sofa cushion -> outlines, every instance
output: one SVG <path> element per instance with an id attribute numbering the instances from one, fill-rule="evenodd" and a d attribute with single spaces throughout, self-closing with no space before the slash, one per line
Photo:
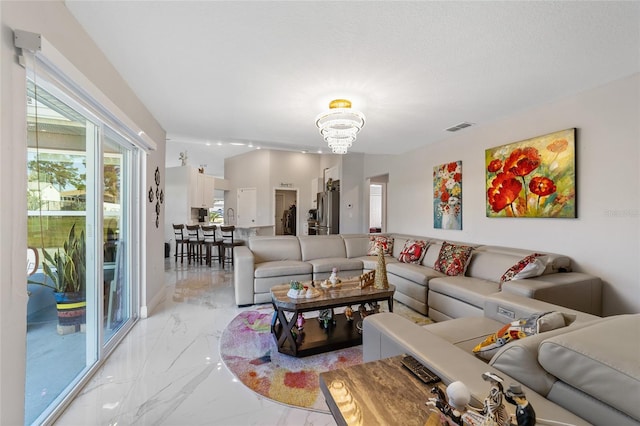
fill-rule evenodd
<path id="1" fill-rule="evenodd" d="M 495 274 L 497 278 L 491 278 L 491 280 L 499 281 L 499 277 L 511 266 L 519 260 L 532 253 L 532 251 L 518 248 L 501 246 L 480 246 L 474 251 L 474 255 L 482 253 L 486 253 L 494 255 L 501 255 L 502 259 L 496 257 L 491 261 L 500 270 Z M 571 260 L 568 256 L 550 253 L 544 253 L 544 256 L 540 258 L 545 264 L 545 270 L 543 274 L 550 274 L 560 272 L 570 272 L 572 269 Z M 472 268 L 474 260 L 468 267 Z"/>
<path id="2" fill-rule="evenodd" d="M 485 301 L 489 295 L 498 292 L 498 283 L 493 282 L 470 277 L 458 276 L 451 277 L 448 276 L 444 277 L 434 277 L 429 282 L 429 289 L 457 300 L 465 302 L 481 309 L 483 309 Z"/>
<path id="3" fill-rule="evenodd" d="M 398 261 L 402 263 L 409 263 L 420 264 L 425 256 L 428 243 L 423 240 L 408 240 L 404 245 L 402 250 L 398 257 Z"/>
<path id="4" fill-rule="evenodd" d="M 443 242 L 438 259 L 434 265 L 434 269 L 450 276 L 464 275 L 464 273 L 470 260 L 473 247 L 464 245 L 460 245 Z"/>
<path id="5" fill-rule="evenodd" d="M 434 269 L 414 264 L 401 263 L 396 261 L 394 262 L 387 263 L 386 268 L 388 274 L 392 274 L 406 279 L 421 285 L 426 286 L 431 278 L 445 276 L 440 272 L 434 270 Z"/>
<path id="6" fill-rule="evenodd" d="M 287 261 L 277 261 L 257 263 L 254 269 L 254 278 L 277 277 L 282 277 L 290 275 L 308 274 L 312 274 L 312 265 L 306 262 L 289 260 Z"/>
<path id="7" fill-rule="evenodd" d="M 640 405 L 637 400 L 640 393 L 640 365 L 638 359 L 640 328 L 640 314 L 609 317 L 585 327 L 546 339 L 540 344 L 538 360 L 546 370 L 567 384 L 619 410 L 636 419 L 640 419 Z"/>
<path id="8" fill-rule="evenodd" d="M 367 255 L 368 248 L 369 242 L 369 235 L 365 234 L 349 234 L 345 235 L 341 235 L 344 241 L 346 252 L 347 258 L 353 258 L 365 256 Z"/>
<path id="9" fill-rule="evenodd" d="M 469 263 L 466 273 L 469 276 L 499 283 L 502 276 L 507 270 L 522 259 L 526 255 L 514 254 L 506 252 L 492 251 L 486 250 L 483 246 L 474 250 L 472 258 Z"/>
<path id="10" fill-rule="evenodd" d="M 255 303 L 266 303 L 271 301 L 270 291 L 273 286 L 285 284 L 289 285 L 291 281 L 308 282 L 312 280 L 312 273 L 306 274 L 290 275 L 284 276 L 256 278 L 255 277 L 253 285 Z M 259 295 L 263 296 L 258 297 Z"/>
<path id="11" fill-rule="evenodd" d="M 363 270 L 375 270 L 377 266 L 377 256 L 362 256 L 357 258 L 354 258 L 354 260 L 360 260 L 363 264 Z M 394 263 L 398 263 L 397 259 L 393 257 L 385 257 L 385 263 L 387 266 Z"/>
<path id="12" fill-rule="evenodd" d="M 473 348 L 487 337 L 493 334 L 502 324 L 492 319 L 484 317 L 463 317 L 429 324 L 422 326 L 429 331 L 441 337 L 451 343 L 466 351 L 471 352 Z"/>
<path id="13" fill-rule="evenodd" d="M 315 259 L 328 258 L 346 258 L 346 252 L 344 240 L 338 235 L 323 235 L 319 236 L 302 236 L 298 237 L 300 244 L 303 262 Z"/>
<path id="14" fill-rule="evenodd" d="M 351 278 L 360 274 L 363 268 L 363 262 L 357 259 L 339 258 L 323 258 L 310 260 L 306 262 L 312 265 L 314 274 L 327 272 L 331 272 L 335 267 L 340 278 Z M 350 271 L 352 272 L 348 276 L 340 273 L 341 272 Z M 359 271 L 356 273 L 352 271 Z"/>
<path id="15" fill-rule="evenodd" d="M 298 261 L 302 260 L 300 245 L 298 238 L 294 236 L 251 236 L 248 241 L 248 246 L 252 253 L 256 263 L 272 261 L 296 260 Z"/>
<path id="16" fill-rule="evenodd" d="M 442 245 L 442 241 L 430 241 L 428 246 L 424 257 L 421 263 L 423 265 L 434 269 L 435 264 L 438 259 Z"/>
<path id="17" fill-rule="evenodd" d="M 367 255 L 372 256 L 376 256 L 378 253 L 378 247 L 382 248 L 384 256 L 393 256 L 393 249 L 394 241 L 393 237 L 389 236 L 373 236 L 373 235 L 368 238 L 370 238 Z"/>

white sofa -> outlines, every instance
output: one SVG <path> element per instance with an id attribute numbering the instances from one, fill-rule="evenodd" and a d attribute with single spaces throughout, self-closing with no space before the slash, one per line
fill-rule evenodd
<path id="1" fill-rule="evenodd" d="M 462 243 L 474 247 L 470 262 L 463 276 L 448 276 L 432 268 L 444 241 L 432 238 L 388 233 L 388 238 L 393 238 L 393 256 L 385 256 L 388 281 L 396 287 L 395 299 L 428 316 L 436 321 L 469 316 L 482 317 L 486 298 L 495 293 L 506 292 L 546 301 L 597 315 L 601 315 L 601 279 L 590 275 L 571 271 L 571 258 L 556 254 L 545 254 L 546 269 L 540 277 L 507 282 L 500 288 L 500 278 L 504 272 L 524 257 L 531 254 L 533 250 Z M 270 287 L 296 280 L 301 281 L 326 279 L 334 266 L 339 270 L 341 276 L 354 276 L 376 268 L 377 256 L 367 256 L 370 239 L 370 234 L 351 234 L 346 235 L 312 236 L 258 236 L 249 238 L 246 246 L 239 246 L 234 249 L 234 279 L 236 303 L 242 305 L 270 302 Z M 420 264 L 401 263 L 397 259 L 405 243 L 409 239 L 424 240 L 429 243 L 425 257 Z"/>
<path id="2" fill-rule="evenodd" d="M 603 318 L 540 301 L 504 292 L 485 298 L 483 317 L 464 317 L 423 326 L 419 326 L 399 315 L 386 313 L 365 317 L 363 329 L 363 356 L 365 362 L 407 353 L 411 354 L 439 375 L 446 383 L 460 379 L 477 399 L 482 400 L 487 395 L 488 385 L 481 378 L 482 372 L 491 371 L 503 377 L 505 389 L 511 383 L 520 383 L 536 411 L 538 420 L 545 419 L 572 424 L 621 425 L 640 425 L 640 365 L 638 354 L 640 347 L 640 314 L 615 316 Z M 470 349 L 507 323 L 534 313 L 556 311 L 576 318 L 567 326 L 510 342 L 496 351 L 488 362 L 475 356 Z"/>

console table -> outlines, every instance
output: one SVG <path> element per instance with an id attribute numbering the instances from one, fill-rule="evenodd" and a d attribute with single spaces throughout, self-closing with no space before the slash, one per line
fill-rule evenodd
<path id="1" fill-rule="evenodd" d="M 271 289 L 272 302 L 274 309 L 271 331 L 275 339 L 279 352 L 294 356 L 301 357 L 362 344 L 362 334 L 356 325 L 363 319 L 355 307 L 353 314 L 353 318 L 350 322 L 343 314 L 335 314 L 333 319 L 335 323 L 324 329 L 316 318 L 307 318 L 302 330 L 297 329 L 296 321 L 299 313 L 384 301 L 388 303 L 389 312 L 393 312 L 393 296 L 396 288 L 391 284 L 388 289 L 377 289 L 371 286 L 360 289 L 358 280 L 344 280 L 339 288 L 329 288 L 325 289 L 316 284 L 316 288 L 321 292 L 319 296 L 307 299 L 303 298 L 299 299 L 291 298 L 287 295 L 290 285 L 286 284 L 275 286 Z M 369 310 L 367 314 L 374 313 Z"/>

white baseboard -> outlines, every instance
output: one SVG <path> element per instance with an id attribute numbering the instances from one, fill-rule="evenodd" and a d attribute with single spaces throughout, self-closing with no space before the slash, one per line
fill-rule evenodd
<path id="1" fill-rule="evenodd" d="M 163 287 L 147 305 L 142 305 L 140 308 L 140 318 L 146 319 L 151 315 L 154 310 L 165 298 L 166 288 Z"/>

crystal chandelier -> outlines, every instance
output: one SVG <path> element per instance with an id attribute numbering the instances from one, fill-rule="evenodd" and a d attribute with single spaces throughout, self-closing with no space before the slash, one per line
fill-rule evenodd
<path id="1" fill-rule="evenodd" d="M 344 99 L 337 99 L 330 102 L 329 106 L 329 110 L 320 114 L 316 118 L 316 125 L 319 129 L 324 139 L 335 154 L 346 154 L 348 149 L 356 139 L 356 136 L 365 124 L 365 116 L 360 112 L 351 109 L 351 101 Z"/>

